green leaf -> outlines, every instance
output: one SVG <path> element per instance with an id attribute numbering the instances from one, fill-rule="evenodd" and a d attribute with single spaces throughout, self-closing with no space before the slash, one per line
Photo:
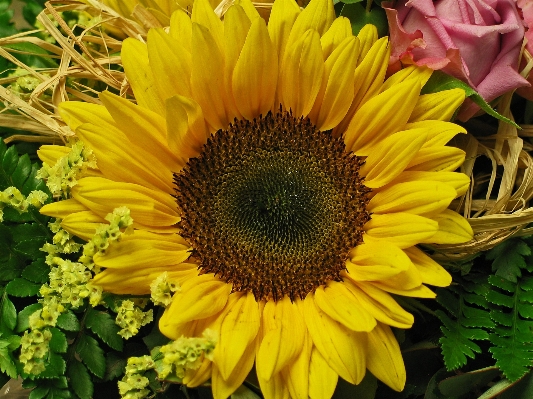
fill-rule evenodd
<path id="1" fill-rule="evenodd" d="M 496 111 L 472 88 L 467 84 L 458 79 L 455 78 L 440 71 L 434 71 L 431 77 L 422 90 L 421 94 L 433 93 L 456 88 L 463 89 L 468 97 L 484 111 L 488 114 L 513 126 L 519 129 L 521 128 L 516 123 L 500 114 Z"/>
<path id="2" fill-rule="evenodd" d="M 58 378 L 64 376 L 66 368 L 66 363 L 63 357 L 59 354 L 54 352 L 50 352 L 48 362 L 44 371 L 38 375 L 38 379 L 45 378 L 47 379 L 52 378 Z"/>
<path id="3" fill-rule="evenodd" d="M 360 1 L 355 1 L 350 0 L 341 2 L 346 3 L 342 8 L 340 15 L 348 18 L 352 26 L 353 35 L 357 35 L 362 28 L 367 24 L 371 24 L 377 27 L 379 37 L 382 37 L 386 35 L 388 30 L 388 24 L 385 10 L 379 7 L 374 7 L 369 11 L 362 5 Z"/>
<path id="4" fill-rule="evenodd" d="M 93 338 L 85 334 L 81 336 L 76 345 L 76 351 L 80 357 L 80 358 L 90 371 L 99 378 L 103 378 L 105 373 L 106 367 L 106 363 L 104 355 L 104 351 L 100 348 L 97 341 Z"/>
<path id="5" fill-rule="evenodd" d="M 128 361 L 117 352 L 111 352 L 107 354 L 106 363 L 106 370 L 105 374 L 104 381 L 110 381 L 119 377 L 123 375 L 124 373 L 127 362 Z"/>
<path id="6" fill-rule="evenodd" d="M 11 351 L 9 351 L 8 346 L 4 348 L 0 348 L 0 371 L 6 374 L 12 378 L 17 378 L 18 372 L 17 374 L 17 369 L 12 357 Z M 4 341 L 0 340 L 0 344 Z"/>
<path id="7" fill-rule="evenodd" d="M 81 399 L 91 399 L 94 391 L 94 387 L 92 382 L 91 377 L 88 372 L 86 367 L 80 362 L 73 360 L 69 365 L 67 369 L 67 377 L 69 378 L 70 384 L 73 390 L 77 396 Z"/>
<path id="8" fill-rule="evenodd" d="M 513 238 L 505 241 L 488 252 L 485 257 L 489 260 L 493 260 L 492 265 L 492 270 L 496 271 L 496 275 L 501 277 L 516 284 L 517 278 L 522 276 L 522 272 L 521 269 L 526 269 L 526 263 L 524 257 L 531 254 L 531 250 L 527 244 L 520 238 Z M 500 285 L 496 283 L 493 285 Z"/>
<path id="9" fill-rule="evenodd" d="M 50 268 L 45 262 L 44 257 L 33 262 L 25 268 L 22 273 L 22 277 L 32 282 L 37 283 L 43 284 L 47 282 L 49 278 Z"/>
<path id="10" fill-rule="evenodd" d="M 85 320 L 86 326 L 92 330 L 100 339 L 112 348 L 118 351 L 122 351 L 123 345 L 123 338 L 117 334 L 121 329 L 116 324 L 114 319 L 106 312 L 98 311 L 93 309 L 89 309 Z"/>
<path id="11" fill-rule="evenodd" d="M 11 295 L 17 297 L 24 297 L 35 296 L 39 291 L 42 285 L 40 284 L 33 283 L 25 279 L 21 278 L 16 278 L 10 282 L 6 286 L 6 292 Z"/>
<path id="12" fill-rule="evenodd" d="M 47 396 L 50 390 L 51 389 L 47 386 L 38 386 L 35 388 L 30 392 L 29 399 L 41 399 Z"/>
<path id="13" fill-rule="evenodd" d="M 29 305 L 22 310 L 18 315 L 17 322 L 15 329 L 16 332 L 19 333 L 29 329 L 29 317 L 38 310 L 42 309 L 42 304 L 38 303 L 34 303 Z"/>
<path id="14" fill-rule="evenodd" d="M 78 319 L 75 314 L 71 311 L 67 311 L 59 316 L 56 323 L 57 327 L 64 329 L 62 330 L 70 331 L 74 331 L 76 332 L 80 330 L 80 325 Z"/>
<path id="15" fill-rule="evenodd" d="M 8 332 L 14 330 L 17 320 L 17 315 L 16 310 L 14 305 L 5 293 L 4 294 L 0 302 L 0 333 Z"/>
<path id="16" fill-rule="evenodd" d="M 49 343 L 50 349 L 51 350 L 56 353 L 66 353 L 68 346 L 67 340 L 65 334 L 60 331 L 59 329 L 55 328 L 49 328 L 52 333 L 52 337 Z"/>

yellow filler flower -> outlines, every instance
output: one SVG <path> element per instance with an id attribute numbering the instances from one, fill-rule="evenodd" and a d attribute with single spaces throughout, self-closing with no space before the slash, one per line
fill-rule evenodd
<path id="1" fill-rule="evenodd" d="M 78 102 L 61 103 L 60 114 L 97 158 L 98 170 L 89 170 L 72 189 L 70 199 L 43 206 L 42 213 L 63 219 L 62 228 L 87 240 L 112 209 L 125 206 L 130 210 L 135 231 L 94 258 L 98 271 L 92 283 L 116 294 L 150 294 L 150 284 L 163 273 L 180 286 L 159 322 L 160 331 L 169 338 L 200 337 L 207 328 L 219 334 L 212 361 L 206 358 L 197 370 L 189 370 L 182 381 L 192 388 L 210 379 L 215 399 L 226 398 L 237 389 L 254 365 L 265 398 L 330 398 L 339 377 L 358 385 L 367 370 L 396 391 L 404 388 L 405 370 L 399 346 L 390 327 L 410 328 L 414 317 L 397 304 L 390 294 L 426 298 L 436 296 L 426 285 L 449 286 L 452 278 L 443 268 L 417 248 L 417 244 L 452 244 L 471 240 L 472 231 L 465 218 L 447 209 L 451 201 L 465 192 L 470 182 L 466 175 L 454 172 L 464 161 L 464 151 L 444 145 L 464 129 L 447 121 L 465 98 L 461 89 L 420 96 L 420 90 L 432 72 L 412 66 L 384 80 L 389 55 L 388 38 L 377 39 L 375 27 L 367 26 L 354 38 L 348 18 L 335 18 L 331 0 L 314 0 L 302 11 L 293 0 L 275 0 L 268 26 L 248 0 L 237 0 L 220 21 L 207 0 L 196 0 L 190 18 L 183 10 L 172 14 L 170 30 L 150 29 L 146 43 L 130 38 L 123 43 L 122 61 L 138 105 L 106 91 L 99 96 L 104 106 Z M 42 159 L 50 159 L 53 147 L 41 149 Z"/>

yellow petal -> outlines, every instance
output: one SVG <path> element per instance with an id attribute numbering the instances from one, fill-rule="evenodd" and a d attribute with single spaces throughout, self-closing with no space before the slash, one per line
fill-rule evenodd
<path id="1" fill-rule="evenodd" d="M 62 118 L 69 126 L 74 131 L 81 125 L 88 122 L 98 124 L 103 129 L 107 128 L 108 126 L 115 127 L 115 123 L 108 110 L 104 106 L 95 104 L 75 101 L 67 101 L 60 104 L 58 108 L 59 113 Z"/>
<path id="2" fill-rule="evenodd" d="M 62 219 L 66 217 L 70 214 L 78 212 L 86 211 L 89 209 L 76 200 L 72 198 L 69 199 L 50 203 L 45 205 L 40 209 L 40 213 L 49 216 Z"/>
<path id="3" fill-rule="evenodd" d="M 126 235 L 118 242 L 114 243 L 106 250 L 104 254 L 98 253 L 94 256 L 94 261 L 96 265 L 107 268 L 125 269 L 129 270 L 139 268 L 157 267 L 161 266 L 178 264 L 183 262 L 190 256 L 191 248 L 183 238 L 176 234 L 166 235 L 137 230 L 132 234 Z"/>
<path id="4" fill-rule="evenodd" d="M 99 216 L 104 217 L 118 207 L 125 206 L 130 209 L 134 223 L 151 226 L 173 226 L 180 220 L 173 199 L 170 195 L 132 183 L 116 182 L 107 179 L 95 177 L 88 177 L 80 180 L 76 186 L 72 189 L 72 197 L 78 201 Z"/>
<path id="5" fill-rule="evenodd" d="M 336 126 L 345 116 L 352 102 L 353 97 L 354 77 L 353 71 L 355 68 L 358 48 L 359 44 L 356 38 L 349 37 L 337 47 L 325 62 L 324 75 L 322 82 L 321 88 L 312 111 L 309 116 L 319 130 L 324 131 L 329 130 Z"/>
<path id="6" fill-rule="evenodd" d="M 249 31 L 251 23 L 246 13 L 242 7 L 238 5 L 233 5 L 227 12 L 224 17 L 225 31 L 225 54 L 224 78 L 225 87 L 228 93 L 228 101 L 227 105 L 236 118 L 242 119 L 236 104 L 236 97 L 233 93 L 232 85 L 234 71 Z M 244 101 L 241 97 L 240 102 Z"/>
<path id="7" fill-rule="evenodd" d="M 212 390 L 214 399 L 226 399 L 236 391 L 239 386 L 241 386 L 253 366 L 255 358 L 255 344 L 250 344 L 245 350 L 239 361 L 239 367 L 236 367 L 226 380 L 223 378 L 219 368 L 219 363 L 215 362 L 213 363 L 211 376 Z M 220 346 L 220 342 L 216 344 Z"/>
<path id="8" fill-rule="evenodd" d="M 226 304 L 231 291 L 232 286 L 218 279 L 210 274 L 205 274 L 190 279 L 181 285 L 181 291 L 174 294 L 171 305 L 165 311 L 159 322 L 160 331 L 169 338 L 175 339 L 180 338 L 175 335 L 175 327 L 197 319 L 203 319 L 218 313 Z"/>
<path id="9" fill-rule="evenodd" d="M 366 24 L 359 32 L 357 36 L 361 43 L 361 49 L 358 62 L 361 62 L 368 54 L 370 50 L 373 46 L 378 40 L 378 34 L 376 26 L 372 24 Z"/>
<path id="10" fill-rule="evenodd" d="M 409 259 L 402 250 L 395 246 L 386 242 L 372 242 L 360 244 L 350 252 L 349 258 L 346 264 L 349 279 L 356 281 L 368 281 L 386 279 L 408 269 L 411 263 Z"/>
<path id="11" fill-rule="evenodd" d="M 208 359 L 203 359 L 201 366 L 197 369 L 191 369 L 187 370 L 184 378 L 183 379 L 182 383 L 188 387 L 192 388 L 197 387 L 203 384 L 211 377 L 212 373 L 212 362 Z"/>
<path id="12" fill-rule="evenodd" d="M 418 248 L 416 247 L 412 247 L 404 250 L 409 257 L 421 276 L 423 283 L 441 287 L 446 287 L 450 285 L 452 281 L 452 276 L 444 268 Z"/>
<path id="13" fill-rule="evenodd" d="M 367 187 L 374 188 L 378 188 L 387 184 L 402 172 L 408 165 L 410 161 L 414 158 L 426 139 L 426 135 L 419 130 L 409 130 L 396 133 L 386 138 L 382 141 L 376 144 L 366 159 L 365 163 L 361 169 L 361 174 L 366 177 L 364 183 Z"/>
<path id="14" fill-rule="evenodd" d="M 280 85 L 283 105 L 286 110 L 292 110 L 292 114 L 296 117 L 307 116 L 313 107 L 315 100 L 320 89 L 323 76 L 324 63 L 320 43 L 320 39 L 318 33 L 312 30 L 308 30 L 293 45 L 288 47 L 285 53 L 285 57 L 282 64 L 280 78 Z"/>
<path id="15" fill-rule="evenodd" d="M 314 30 L 321 36 L 328 30 L 335 19 L 335 12 L 333 7 L 333 3 L 329 0 L 311 0 L 304 10 L 300 13 L 293 26 L 289 38 L 289 47 L 294 43 L 310 29 Z"/>
<path id="16" fill-rule="evenodd" d="M 258 10 L 257 10 L 251 0 L 235 0 L 233 5 L 238 5 L 242 7 L 246 13 L 250 21 L 254 21 L 256 18 L 260 17 Z"/>
<path id="17" fill-rule="evenodd" d="M 430 77 L 433 71 L 429 68 L 424 66 L 420 67 L 421 66 L 412 65 L 397 72 L 388 78 L 383 84 L 380 91 L 382 92 L 402 82 L 409 80 L 414 80 L 419 82 L 422 88 L 426 83 Z"/>
<path id="18" fill-rule="evenodd" d="M 368 155 L 372 153 L 372 148 L 382 140 L 396 132 L 403 129 L 416 103 L 420 90 L 420 84 L 415 81 L 405 81 L 379 94 L 364 104 L 355 114 L 345 134 L 345 141 L 347 149 L 353 151 L 358 155 Z"/>
<path id="19" fill-rule="evenodd" d="M 204 28 L 208 29 L 212 37 L 216 43 L 220 52 L 222 53 L 224 48 L 224 24 L 216 14 L 208 0 L 195 0 L 191 18 L 192 24 L 196 23 L 203 26 Z M 202 65 L 196 63 L 193 65 Z M 193 52 L 194 50 L 194 42 L 193 44 Z"/>
<path id="20" fill-rule="evenodd" d="M 425 147 L 421 149 L 411 161 L 407 167 L 407 169 L 417 171 L 453 171 L 463 164 L 465 157 L 465 152 L 462 150 L 454 147 L 440 146 L 438 147 Z"/>
<path id="21" fill-rule="evenodd" d="M 162 29 L 150 29 L 148 33 L 147 47 L 150 64 L 153 74 L 156 78 L 155 83 L 158 91 L 163 99 L 171 97 L 175 95 L 191 96 L 190 79 L 192 65 L 191 54 L 178 42 Z"/>
<path id="22" fill-rule="evenodd" d="M 185 49 L 190 52 L 191 48 L 192 28 L 192 23 L 190 18 L 183 10 L 179 9 L 172 14 L 170 22 L 170 29 L 169 33 L 173 40 L 180 45 Z"/>
<path id="23" fill-rule="evenodd" d="M 93 238 L 97 228 L 103 223 L 107 223 L 105 219 L 95 214 L 91 211 L 86 210 L 86 211 L 75 212 L 65 216 L 61 222 L 61 227 L 70 233 L 87 241 Z"/>
<path id="24" fill-rule="evenodd" d="M 342 16 L 335 19 L 332 24 L 328 30 L 321 38 L 321 43 L 324 59 L 327 59 L 330 55 L 345 39 L 349 37 L 353 37 L 351 24 L 348 18 Z M 358 51 L 355 55 L 356 61 L 357 62 Z M 359 51 L 359 46 L 357 46 L 357 50 Z M 358 44 L 359 42 L 358 38 L 357 40 Z"/>
<path id="25" fill-rule="evenodd" d="M 448 207 L 451 202 L 456 196 L 456 190 L 452 187 L 444 183 L 427 181 L 413 181 L 411 182 L 399 183 L 384 190 L 376 194 L 368 203 L 367 210 L 372 213 L 381 214 L 401 212 L 411 213 L 420 215 L 423 214 L 427 215 L 439 213 Z"/>
<path id="26" fill-rule="evenodd" d="M 363 308 L 375 317 L 380 322 L 399 328 L 411 328 L 414 321 L 413 315 L 404 310 L 388 293 L 374 286 L 370 283 L 358 282 L 354 285 L 347 282 L 347 286 L 359 300 Z"/>
<path id="27" fill-rule="evenodd" d="M 395 213 L 383 215 L 373 214 L 371 220 L 365 224 L 366 235 L 364 236 L 365 242 L 376 240 L 385 240 L 401 248 L 408 248 L 432 237 L 438 230 L 438 223 L 434 220 L 413 214 L 403 213 Z"/>
<path id="28" fill-rule="evenodd" d="M 134 91 L 137 102 L 142 107 L 149 109 L 163 116 L 164 114 L 164 106 L 163 101 L 158 92 L 155 82 L 155 78 L 150 67 L 147 46 L 136 39 L 128 38 L 123 42 L 121 54 L 122 63 L 124 67 L 128 81 Z"/>
<path id="29" fill-rule="evenodd" d="M 242 360 L 248 347 L 256 348 L 254 341 L 259 329 L 260 320 L 259 307 L 252 293 L 235 295 L 239 298 L 232 305 L 228 312 L 224 317 L 221 324 L 219 340 L 215 352 L 215 361 L 223 379 L 229 381 L 236 368 L 242 368 Z"/>
<path id="30" fill-rule="evenodd" d="M 214 130 L 223 129 L 227 127 L 229 123 L 233 118 L 229 118 L 226 114 L 225 102 L 227 97 L 224 86 L 224 62 L 222 54 L 208 29 L 193 22 L 192 39 L 192 61 L 193 65 L 202 66 L 193 68 L 191 74 L 191 88 L 193 96 L 196 101 L 201 107 L 204 113 L 204 117 Z"/>
<path id="31" fill-rule="evenodd" d="M 274 106 L 274 98 L 276 90 L 278 71 L 277 59 L 275 50 L 270 40 L 265 22 L 262 18 L 256 18 L 252 23 L 243 47 L 233 73 L 232 86 L 233 95 L 238 109 L 244 118 L 252 120 L 260 115 L 265 115 Z"/>
<path id="32" fill-rule="evenodd" d="M 442 146 L 446 144 L 459 133 L 465 134 L 468 132 L 464 128 L 453 123 L 441 121 L 429 120 L 424 120 L 426 121 L 410 122 L 406 125 L 406 129 L 424 129 L 427 133 L 427 141 L 425 142 L 423 147 Z"/>
<path id="33" fill-rule="evenodd" d="M 39 149 L 37 150 L 37 154 L 40 160 L 44 163 L 48 164 L 49 166 L 53 166 L 59 159 L 66 155 L 70 153 L 71 149 L 70 147 L 55 145 L 41 145 Z"/>
<path id="34" fill-rule="evenodd" d="M 399 345 L 394 335 L 389 326 L 379 323 L 373 331 L 368 334 L 368 346 L 367 367 L 372 374 L 391 388 L 399 392 L 403 390 L 406 380 L 406 372 Z"/>
<path id="35" fill-rule="evenodd" d="M 281 373 L 278 373 L 269 380 L 264 379 L 258 375 L 258 378 L 261 390 L 261 393 L 265 399 L 289 399 L 289 392 L 288 387 L 283 378 Z"/>
<path id="36" fill-rule="evenodd" d="M 314 399 L 324 399 L 332 397 L 338 381 L 338 375 L 329 365 L 317 349 L 313 347 L 311 354 L 309 369 L 309 398 Z"/>
<path id="37" fill-rule="evenodd" d="M 389 281 L 386 285 L 384 282 L 371 282 L 375 287 L 384 291 L 397 295 L 405 296 L 409 297 L 428 298 L 435 298 L 436 294 L 424 285 L 409 289 L 404 288 L 401 284 L 396 285 Z"/>
<path id="38" fill-rule="evenodd" d="M 160 267 L 154 267 L 143 269 L 125 271 L 120 269 L 107 269 L 95 275 L 92 281 L 96 285 L 100 287 L 105 291 L 121 295 L 125 294 L 134 295 L 145 295 L 150 294 L 150 284 L 163 273 L 167 273 L 168 279 L 180 284 L 197 275 L 197 265 L 182 263 L 178 265 L 171 264 Z M 183 331 L 179 331 L 178 336 L 183 335 Z"/>
<path id="39" fill-rule="evenodd" d="M 159 158 L 153 153 L 137 146 L 127 138 L 123 132 L 115 128 L 107 128 L 103 135 L 101 126 L 86 123 L 77 128 L 77 136 L 91 147 L 97 159 L 99 168 L 105 177 L 111 180 L 137 184 L 141 186 L 170 194 L 174 193 L 174 188 L 172 182 L 172 170 L 180 170 L 180 166 L 167 165 L 163 164 L 162 161 L 173 161 L 165 156 Z M 152 148 L 163 147 L 153 143 Z"/>
<path id="40" fill-rule="evenodd" d="M 437 172 L 415 171 L 404 171 L 388 185 L 379 190 L 384 190 L 397 184 L 405 182 L 411 182 L 418 181 L 422 182 L 431 181 L 438 181 L 448 185 L 456 190 L 456 197 L 463 195 L 468 189 L 470 185 L 470 178 L 466 175 L 462 173 L 452 172 Z"/>
<path id="41" fill-rule="evenodd" d="M 268 381 L 296 358 L 302 350 L 302 344 L 304 339 L 305 329 L 304 322 L 295 304 L 293 304 L 287 296 L 277 302 L 271 301 L 267 302 L 263 310 L 263 337 L 257 354 L 256 365 L 258 375 L 263 379 Z"/>
<path id="42" fill-rule="evenodd" d="M 401 272 L 387 279 L 377 280 L 378 282 L 395 287 L 401 287 L 401 289 L 407 290 L 414 289 L 422 285 L 423 282 L 419 272 L 412 262 L 409 262 L 409 266 L 407 270 Z"/>
<path id="43" fill-rule="evenodd" d="M 377 95 L 385 77 L 390 52 L 387 39 L 383 38 L 373 43 L 367 55 L 362 60 L 361 55 L 364 50 L 363 46 L 369 42 L 364 43 L 360 38 L 361 47 L 359 57 L 358 65 L 354 73 L 354 98 L 345 118 L 334 130 L 334 134 L 341 135 L 345 133 L 357 110 L 367 101 Z"/>
<path id="44" fill-rule="evenodd" d="M 178 156 L 186 159 L 198 156 L 200 154 L 202 147 L 206 142 L 209 134 L 201 107 L 193 99 L 181 96 L 174 96 L 166 100 L 167 126 L 167 137 L 169 149 Z"/>
<path id="45" fill-rule="evenodd" d="M 366 332 L 370 331 L 375 327 L 376 323 L 375 319 L 361 307 L 356 297 L 345 287 L 343 282 L 329 281 L 326 288 L 320 287 L 315 290 L 315 302 L 321 310 L 334 320 L 339 322 L 346 327 L 353 331 L 362 331 Z"/>
<path id="46" fill-rule="evenodd" d="M 470 241 L 473 237 L 473 231 L 467 220 L 462 216 L 451 210 L 447 210 L 432 218 L 438 222 L 438 230 L 435 235 L 424 240 L 421 242 L 440 244 L 458 244 Z"/>
<path id="47" fill-rule="evenodd" d="M 113 118 L 116 124 L 129 140 L 136 145 L 144 149 L 151 154 L 158 154 L 159 158 L 164 156 L 174 161 L 169 161 L 169 166 L 177 165 L 176 157 L 168 150 L 166 140 L 166 127 L 165 118 L 152 111 L 139 109 L 140 107 L 125 99 L 106 91 L 99 94 L 101 100 Z"/>
<path id="48" fill-rule="evenodd" d="M 413 122 L 427 120 L 434 120 L 449 121 L 457 109 L 463 102 L 465 98 L 465 92 L 461 89 L 452 89 L 429 94 L 422 95 L 421 94 L 408 122 Z"/>
<path id="49" fill-rule="evenodd" d="M 293 399 L 308 399 L 309 395 L 308 391 L 309 385 L 309 371 L 312 343 L 310 336 L 306 333 L 304 337 L 303 347 L 301 352 L 295 360 L 286 369 L 282 371 L 282 374 L 289 390 L 290 396 Z"/>
<path id="50" fill-rule="evenodd" d="M 293 25 L 297 17 L 300 13 L 300 9 L 297 3 L 292 0 L 279 0 L 274 2 L 268 24 L 268 32 L 274 46 L 277 51 L 278 56 L 278 60 L 280 63 L 283 59 L 287 42 Z"/>
<path id="51" fill-rule="evenodd" d="M 364 376 L 366 365 L 366 344 L 367 334 L 365 333 L 351 331 L 338 322 L 332 319 L 328 316 L 316 305 L 314 295 L 309 293 L 304 302 L 304 309 L 305 321 L 309 332 L 314 344 L 330 367 L 345 380 L 353 384 L 358 384 Z"/>

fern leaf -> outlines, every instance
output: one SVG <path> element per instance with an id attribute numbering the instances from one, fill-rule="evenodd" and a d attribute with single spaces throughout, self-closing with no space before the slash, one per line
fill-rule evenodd
<path id="1" fill-rule="evenodd" d="M 527 373 L 533 364 L 533 336 L 531 332 L 533 328 L 533 311 L 531 307 L 533 288 L 533 277 L 529 276 L 524 277 L 511 286 L 508 281 L 496 275 L 491 275 L 488 280 L 493 289 L 487 295 L 487 299 L 491 304 L 491 317 L 498 324 L 489 336 L 492 346 L 489 350 L 496 361 L 496 365 L 510 381 L 516 381 Z"/>
<path id="2" fill-rule="evenodd" d="M 489 260 L 493 260 L 492 269 L 496 275 L 516 284 L 518 278 L 522 276 L 522 269 L 525 269 L 527 266 L 525 257 L 531 255 L 531 249 L 524 239 L 520 238 L 512 238 L 502 243 L 489 251 L 488 252 L 485 257 Z"/>

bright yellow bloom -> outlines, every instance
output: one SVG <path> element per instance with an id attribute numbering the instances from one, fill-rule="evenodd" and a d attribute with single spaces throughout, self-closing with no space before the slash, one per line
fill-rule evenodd
<path id="1" fill-rule="evenodd" d="M 449 244 L 470 241 L 473 233 L 465 218 L 447 209 L 452 200 L 467 191 L 469 178 L 455 171 L 464 161 L 464 151 L 444 145 L 464 129 L 447 121 L 465 98 L 461 89 L 421 96 L 420 91 L 432 72 L 412 66 L 384 80 L 389 54 L 387 38 L 378 39 L 375 28 L 367 25 L 356 38 L 347 18 L 335 18 L 331 0 L 313 0 L 303 12 L 292 0 L 276 0 L 267 26 L 248 0 L 237 0 L 220 22 L 207 0 L 196 0 L 191 17 L 179 10 L 172 15 L 169 33 L 162 29 L 150 30 L 146 44 L 131 38 L 124 41 L 122 59 L 127 77 L 135 94 L 137 105 L 106 91 L 99 96 L 104 106 L 74 102 L 64 103 L 59 109 L 66 122 L 96 155 L 98 168 L 79 180 L 70 199 L 45 206 L 41 212 L 63 219 L 62 228 L 87 240 L 94 232 L 88 230 L 116 207 L 125 206 L 131 211 L 135 231 L 93 258 L 100 271 L 93 280 L 105 290 L 120 294 L 149 294 L 151 282 L 164 273 L 180 286 L 160 321 L 159 327 L 168 338 L 198 337 L 208 328 L 219 334 L 212 361 L 206 358 L 198 370 L 186 372 L 183 382 L 193 388 L 211 379 L 215 399 L 226 398 L 237 389 L 255 364 L 261 388 L 266 398 L 330 398 L 339 377 L 358 385 L 367 370 L 395 390 L 404 389 L 405 370 L 399 347 L 390 327 L 410 328 L 414 317 L 399 306 L 390 294 L 427 298 L 435 296 L 424 284 L 448 286 L 452 277 L 416 246 L 425 243 Z"/>

